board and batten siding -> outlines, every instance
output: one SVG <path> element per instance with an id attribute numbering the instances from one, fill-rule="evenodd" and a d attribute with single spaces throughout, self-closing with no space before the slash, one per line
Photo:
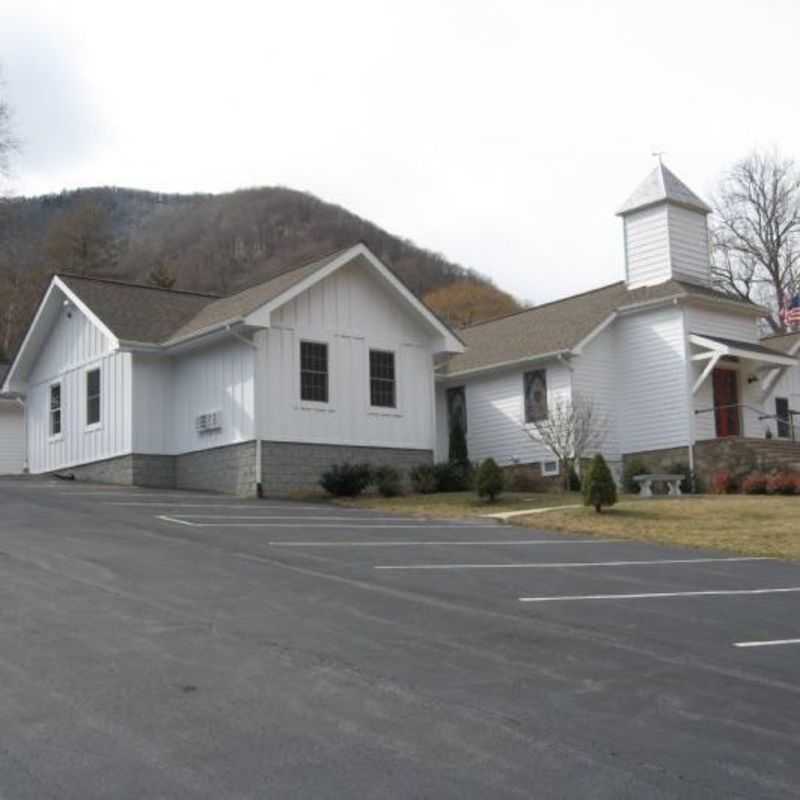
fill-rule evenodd
<path id="1" fill-rule="evenodd" d="M 677 279 L 703 285 L 710 283 L 710 258 L 707 221 L 705 215 L 680 206 L 668 205 L 669 249 L 673 275 Z"/>
<path id="2" fill-rule="evenodd" d="M 23 406 L 14 399 L 0 399 L 0 475 L 18 474 L 23 471 L 25 464 L 25 440 L 24 413 Z"/>
<path id="3" fill-rule="evenodd" d="M 684 323 L 682 309 L 670 308 L 643 312 L 621 318 L 614 323 L 614 333 L 616 337 L 619 369 L 618 375 L 620 395 L 619 410 L 619 426 L 620 446 L 623 454 L 683 446 L 689 444 L 689 423 L 688 378 L 686 369 Z"/>
<path id="4" fill-rule="evenodd" d="M 462 382 L 455 379 L 447 385 L 464 385 L 467 414 L 467 444 L 470 461 L 479 461 L 492 456 L 500 466 L 536 463 L 553 460 L 554 456 L 549 449 L 532 439 L 526 432 L 524 418 L 524 375 L 526 368 L 472 377 Z M 558 361 L 543 365 L 537 365 L 530 369 L 546 369 L 548 405 L 571 396 L 571 372 Z M 445 395 L 447 387 L 441 386 L 439 391 L 437 427 L 445 434 L 438 439 L 437 458 L 446 461 L 448 446 L 447 437 L 448 425 Z"/>
<path id="5" fill-rule="evenodd" d="M 131 452 L 131 354 L 112 351 L 112 341 L 78 309 L 68 306 L 60 311 L 32 369 L 26 398 L 29 469 L 34 474 L 55 470 L 126 454 Z M 100 368 L 101 399 L 100 424 L 86 428 L 86 372 L 95 368 Z M 50 385 L 61 383 L 61 435 L 50 436 Z"/>
<path id="6" fill-rule="evenodd" d="M 580 355 L 573 362 L 573 371 L 572 380 L 574 393 L 591 403 L 598 427 L 603 431 L 603 439 L 599 450 L 609 462 L 617 462 L 621 460 L 621 452 L 619 432 L 619 403 L 618 368 L 615 331 L 612 323 L 585 347 Z"/>
<path id="7" fill-rule="evenodd" d="M 426 324 L 401 307 L 380 278 L 364 265 L 353 264 L 342 268 L 272 313 L 269 330 L 257 332 L 259 420 L 262 440 L 285 441 L 433 450 L 435 445 L 433 365 L 434 332 L 428 330 Z M 329 403 L 306 403 L 300 400 L 300 344 L 303 340 L 328 344 Z M 374 408 L 370 406 L 369 349 L 389 350 L 395 353 L 397 408 Z"/>
<path id="8" fill-rule="evenodd" d="M 624 217 L 624 230 L 627 283 L 630 288 L 667 281 L 670 276 L 669 218 L 666 203 L 632 213 Z"/>

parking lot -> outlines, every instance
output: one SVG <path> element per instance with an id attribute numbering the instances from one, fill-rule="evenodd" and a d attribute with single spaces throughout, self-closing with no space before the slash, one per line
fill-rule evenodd
<path id="1" fill-rule="evenodd" d="M 0 798 L 260 798 L 305 797 L 800 798 L 800 564 L 602 539 L 560 535 L 493 523 L 418 520 L 330 506 L 40 480 L 0 480 Z"/>

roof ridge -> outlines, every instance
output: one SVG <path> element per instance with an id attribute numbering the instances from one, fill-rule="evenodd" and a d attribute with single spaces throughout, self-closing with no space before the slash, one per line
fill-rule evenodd
<path id="1" fill-rule="evenodd" d="M 470 330 L 479 326 L 503 320 L 512 317 L 539 310 L 543 308 L 605 290 L 617 285 L 624 284 L 624 280 L 615 282 L 561 298 L 536 305 L 486 320 L 481 321 L 465 327 L 461 330 Z"/>
<path id="2" fill-rule="evenodd" d="M 109 284 L 167 292 L 175 294 L 185 294 L 215 299 L 220 299 L 225 296 L 210 293 L 191 290 L 177 289 L 117 279 L 94 276 L 81 275 L 67 272 L 56 272 L 55 275 L 62 278 L 71 278 Z"/>

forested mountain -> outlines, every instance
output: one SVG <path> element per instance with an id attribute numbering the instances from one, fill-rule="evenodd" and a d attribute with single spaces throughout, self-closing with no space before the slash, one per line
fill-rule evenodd
<path id="1" fill-rule="evenodd" d="M 305 193 L 285 188 L 257 188 L 216 195 L 161 194 L 113 187 L 85 189 L 38 197 L 4 199 L 0 205 L 0 357 L 11 355 L 33 311 L 38 296 L 52 272 L 63 271 L 136 281 L 226 295 L 267 279 L 293 265 L 359 241 L 365 241 L 378 256 L 391 266 L 413 291 L 458 325 L 517 310 L 521 306 L 509 295 L 495 288 L 488 279 L 389 233 L 338 206 Z M 451 296 L 446 288 L 455 285 Z"/>

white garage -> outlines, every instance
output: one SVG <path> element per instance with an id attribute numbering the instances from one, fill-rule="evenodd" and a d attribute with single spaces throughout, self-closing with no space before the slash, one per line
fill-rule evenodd
<path id="1" fill-rule="evenodd" d="M 25 432 L 24 409 L 21 403 L 16 399 L 7 395 L 0 395 L 0 475 L 19 474 L 23 472 L 25 464 Z M 0 385 L 7 369 L 7 364 L 0 364 Z"/>

